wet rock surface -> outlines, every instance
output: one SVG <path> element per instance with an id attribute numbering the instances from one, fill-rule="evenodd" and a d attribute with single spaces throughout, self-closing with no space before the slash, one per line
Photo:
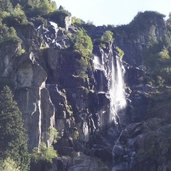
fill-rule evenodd
<path id="1" fill-rule="evenodd" d="M 94 45 L 93 53 L 88 66 L 84 68 L 81 62 L 82 56 L 74 50 L 70 36 L 79 30 L 78 26 L 71 26 L 71 17 L 63 18 L 60 24 L 51 16 L 52 21 L 48 19 L 47 23 L 34 19 L 33 24 L 28 26 L 28 31 L 18 25 L 14 26 L 22 39 L 23 43 L 11 45 L 7 43 L 0 46 L 0 81 L 4 84 L 10 85 L 13 91 L 19 107 L 23 114 L 24 123 L 29 135 L 29 145 L 30 151 L 44 142 L 49 146 L 53 144 L 60 156 L 51 163 L 41 161 L 31 166 L 31 171 L 84 171 L 88 170 L 101 171 L 158 171 L 169 170 L 171 166 L 170 153 L 171 148 L 170 143 L 171 122 L 170 111 L 171 89 L 169 84 L 163 84 L 162 79 L 154 76 L 152 70 L 146 62 L 147 51 L 153 47 L 152 42 L 159 43 L 163 41 L 168 31 L 166 27 L 162 15 L 151 13 L 153 17 L 146 16 L 146 14 L 142 14 L 137 17 L 147 17 L 146 27 L 138 28 L 136 17 L 130 25 L 115 28 L 102 26 L 98 27 L 87 25 L 82 26 L 92 38 Z M 111 102 L 112 72 L 116 72 L 114 85 L 118 85 L 118 74 L 117 66 L 119 66 L 123 74 L 125 81 L 124 93 L 127 106 L 118 112 L 111 112 Z M 115 33 L 116 41 L 101 45 L 98 41 L 103 33 L 108 29 Z M 49 129 L 55 127 L 59 132 L 60 138 L 57 143 L 53 143 L 49 136 Z M 125 51 L 125 56 L 122 61 L 118 56 L 117 46 L 121 47 Z M 22 45 L 27 51 L 20 55 L 16 54 Z M 118 99 L 115 93 L 114 100 Z M 112 71 L 112 64 L 115 69 Z M 113 107 L 117 108 L 118 104 Z M 119 90 L 117 86 L 115 90 Z"/>

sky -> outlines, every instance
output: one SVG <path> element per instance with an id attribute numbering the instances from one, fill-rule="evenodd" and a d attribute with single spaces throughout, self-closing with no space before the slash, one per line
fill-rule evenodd
<path id="1" fill-rule="evenodd" d="M 135 16 L 138 12 L 142 12 L 147 10 L 156 11 L 166 15 L 167 17 L 171 10 L 171 0 L 55 0 L 57 3 L 58 8 L 61 5 L 67 10 L 71 12 L 73 17 L 74 16 L 82 19 L 86 22 L 90 21 L 91 22 L 96 25 L 115 25 L 128 24 Z"/>

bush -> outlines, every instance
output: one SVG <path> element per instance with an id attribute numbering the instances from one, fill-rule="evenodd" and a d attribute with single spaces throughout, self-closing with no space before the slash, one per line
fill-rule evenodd
<path id="1" fill-rule="evenodd" d="M 4 11 L 0 12 L 0 17 L 4 22 L 4 19 L 11 18 L 14 20 L 14 19 L 18 21 L 20 23 L 27 23 L 28 21 L 24 11 L 22 8 L 23 7 L 19 4 L 18 3 L 15 7 L 15 8 L 10 11 Z"/>
<path id="2" fill-rule="evenodd" d="M 102 36 L 101 39 L 101 41 L 106 43 L 114 41 L 113 40 L 113 33 L 110 31 L 105 31 Z"/>
<path id="3" fill-rule="evenodd" d="M 0 11 L 0 19 L 3 19 L 11 15 L 10 14 L 10 13 L 6 11 L 2 11 L 1 13 Z"/>
<path id="4" fill-rule="evenodd" d="M 118 51 L 118 56 L 122 59 L 124 55 L 124 51 L 118 47 L 116 47 L 117 53 Z"/>
<path id="5" fill-rule="evenodd" d="M 73 17 L 72 18 L 72 24 L 74 25 L 78 25 L 85 24 L 85 22 L 79 18 Z"/>
<path id="6" fill-rule="evenodd" d="M 14 161 L 8 157 L 8 158 L 3 161 L 0 162 L 0 171 L 20 171 L 20 169 Z"/>
<path id="7" fill-rule="evenodd" d="M 93 48 L 93 44 L 91 39 L 84 30 L 80 29 L 81 30 L 78 30 L 74 37 L 73 39 L 72 37 L 73 44 L 73 48 L 76 53 L 77 53 L 75 63 L 75 74 L 82 78 L 87 78 L 87 71 L 90 66 L 90 61 L 92 53 Z"/>
<path id="8" fill-rule="evenodd" d="M 22 8 L 21 5 L 17 4 L 14 9 L 12 13 L 11 12 L 11 17 L 13 17 L 17 19 L 19 21 L 21 22 L 19 23 L 27 23 L 28 21 L 27 22 L 27 18 L 25 14 L 25 13 Z"/>
<path id="9" fill-rule="evenodd" d="M 75 51 L 79 52 L 82 56 L 86 58 L 90 58 L 90 56 L 92 53 L 93 48 L 93 44 L 91 39 L 84 30 L 78 30 L 78 31 L 75 36 L 74 39 L 74 47 Z"/>
<path id="10" fill-rule="evenodd" d="M 2 43 L 6 41 L 13 40 L 17 41 L 21 41 L 19 37 L 17 35 L 16 30 L 12 27 L 8 27 L 5 25 L 1 23 L 0 24 L 0 43 Z"/>
<path id="11" fill-rule="evenodd" d="M 161 50 L 158 55 L 160 56 L 158 57 L 164 60 L 166 60 L 170 59 L 169 52 L 165 47 L 163 50 L 162 48 L 162 52 Z"/>
<path id="12" fill-rule="evenodd" d="M 56 128 L 52 127 L 53 128 L 49 128 L 48 132 L 49 138 L 52 143 L 52 140 L 55 144 L 59 138 L 59 133 Z"/>
<path id="13" fill-rule="evenodd" d="M 56 151 L 54 150 L 53 146 L 47 147 L 45 143 L 42 143 L 39 148 L 34 148 L 32 154 L 32 159 L 34 162 L 38 162 L 38 161 L 42 160 L 52 163 L 52 159 L 56 158 L 58 156 Z"/>
<path id="14" fill-rule="evenodd" d="M 37 13 L 37 15 L 42 15 L 47 14 L 53 12 L 57 9 L 56 4 L 54 1 L 44 0 L 40 1 L 42 0 L 31 0 L 27 3 L 31 6 L 32 10 L 29 12 L 33 11 L 31 12 Z"/>

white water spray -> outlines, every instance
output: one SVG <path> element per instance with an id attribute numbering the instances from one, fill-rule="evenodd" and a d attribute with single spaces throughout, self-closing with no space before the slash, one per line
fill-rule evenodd
<path id="1" fill-rule="evenodd" d="M 114 62 L 114 58 L 112 58 L 111 76 L 109 88 L 110 102 L 110 120 L 114 120 L 115 123 L 119 122 L 117 121 L 118 113 L 126 107 L 125 87 L 124 80 L 124 68 L 119 57 L 116 56 L 116 65 Z"/>
<path id="2" fill-rule="evenodd" d="M 121 60 L 118 56 L 114 57 L 113 55 L 109 56 L 101 49 L 101 53 L 102 55 L 101 57 L 95 56 L 94 56 L 93 60 L 94 68 L 95 70 L 99 70 L 103 72 L 104 76 L 108 82 L 108 90 L 109 92 L 108 97 L 110 100 L 110 109 L 109 122 L 110 122 L 114 121 L 117 125 L 119 116 L 118 115 L 120 111 L 121 113 L 126 106 L 125 87 L 124 78 L 124 74 L 125 70 L 122 64 Z M 106 83 L 102 80 L 99 84 L 104 84 Z M 101 91 L 103 90 L 103 85 L 102 86 L 102 88 L 99 90 Z"/>

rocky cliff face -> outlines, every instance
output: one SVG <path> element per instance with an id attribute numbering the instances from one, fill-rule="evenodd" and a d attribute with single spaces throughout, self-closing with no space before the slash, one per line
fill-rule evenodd
<path id="1" fill-rule="evenodd" d="M 10 84 L 13 89 L 15 96 L 21 111 L 22 111 L 23 115 L 24 122 L 28 132 L 29 138 L 29 145 L 30 149 L 39 146 L 43 139 L 49 145 L 48 138 L 48 129 L 54 126 L 55 122 L 55 115 L 54 106 L 51 101 L 49 94 L 45 86 L 45 82 L 47 77 L 45 70 L 36 62 L 34 54 L 33 53 L 21 55 L 20 57 L 15 54 L 19 45 L 15 43 L 11 49 L 11 45 L 8 41 L 8 44 L 2 46 L 1 49 L 1 83 L 6 84 Z M 42 127 L 42 123 L 44 123 L 43 125 Z"/>
<path id="2" fill-rule="evenodd" d="M 116 28 L 116 40 L 125 53 L 125 61 L 127 62 L 126 77 L 126 82 L 130 89 L 130 93 L 126 115 L 128 122 L 126 127 L 121 132 L 118 140 L 113 148 L 114 156 L 116 164 L 113 168 L 113 170 L 117 169 L 130 170 L 162 170 L 170 168 L 170 160 L 168 156 L 166 158 L 166 152 L 168 155 L 170 149 L 169 140 L 169 136 L 166 138 L 164 134 L 167 132 L 166 129 L 169 128 L 169 110 L 170 83 L 164 75 L 168 75 L 168 72 L 164 73 L 165 67 L 169 68 L 169 63 L 170 57 L 165 61 L 160 55 L 162 48 L 170 49 L 170 39 L 168 27 L 168 23 L 163 20 L 163 16 L 160 14 L 152 12 L 139 13 L 129 25 Z M 159 85 L 159 79 L 164 81 Z"/>
<path id="3" fill-rule="evenodd" d="M 17 23 L 8 19 L 3 21 L 6 25 L 14 27 L 22 42 L 12 42 L 10 41 L 0 44 L 0 78 L 1 86 L 8 84 L 12 89 L 21 111 L 22 111 L 25 125 L 28 131 L 30 151 L 44 142 L 49 146 L 53 144 L 61 157 L 56 158 L 51 165 L 43 162 L 32 167 L 32 170 L 39 170 L 43 171 L 56 170 L 62 171 L 66 170 L 73 171 L 89 170 L 102 171 L 128 170 L 132 171 L 137 170 L 146 171 L 144 170 L 157 171 L 170 169 L 170 123 L 170 92 L 169 71 L 170 56 L 164 60 L 160 55 L 164 47 L 170 55 L 170 34 L 168 25 L 163 19 L 163 15 L 153 12 L 139 13 L 129 25 L 117 27 L 97 27 L 85 24 L 81 25 L 71 25 L 71 20 L 70 16 L 66 16 L 60 17 L 60 21 L 52 15 L 41 18 L 29 18 L 31 23 L 25 24 Z M 76 51 L 73 47 L 73 38 L 80 28 L 84 28 L 92 39 L 93 43 L 93 52 L 87 64 L 81 54 Z M 101 41 L 101 37 L 106 30 L 113 32 L 115 36 L 115 42 L 110 41 L 106 42 Z M 50 130 L 54 127 L 58 129 L 61 138 L 55 144 L 50 137 Z M 123 60 L 119 57 L 118 45 L 125 53 Z M 167 72 L 167 76 L 162 79 L 162 74 Z M 23 47 L 26 52 L 18 53 Z M 159 70 L 155 69 L 159 66 L 162 66 Z M 155 61 L 153 66 L 151 61 Z M 156 60 L 152 54 L 155 54 Z"/>

